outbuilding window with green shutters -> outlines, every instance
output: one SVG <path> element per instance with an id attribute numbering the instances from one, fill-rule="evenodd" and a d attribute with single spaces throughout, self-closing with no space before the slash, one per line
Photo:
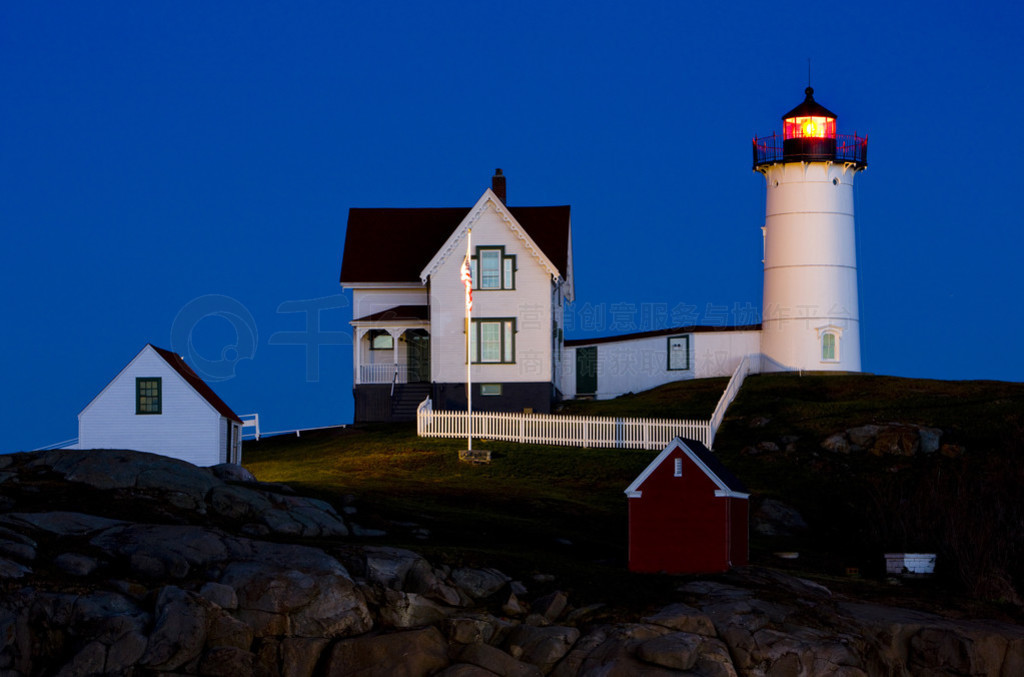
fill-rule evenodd
<path id="1" fill-rule="evenodd" d="M 160 377 L 137 377 L 136 382 L 136 415 L 162 414 L 162 381 Z"/>

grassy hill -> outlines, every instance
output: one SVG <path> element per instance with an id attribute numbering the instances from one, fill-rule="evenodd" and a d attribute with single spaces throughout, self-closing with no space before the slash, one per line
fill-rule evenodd
<path id="1" fill-rule="evenodd" d="M 730 410 L 716 440 L 716 452 L 753 492 L 753 508 L 769 496 L 797 508 L 810 525 L 806 533 L 783 537 L 750 533 L 754 563 L 795 566 L 804 574 L 829 578 L 833 585 L 876 586 L 878 595 L 892 592 L 883 583 L 881 552 L 888 550 L 922 550 L 940 553 L 940 570 L 935 586 L 948 594 L 964 594 L 1011 601 L 1024 582 L 1020 551 L 1024 538 L 1024 470 L 1019 458 L 1024 438 L 1024 384 L 996 382 L 948 382 L 864 375 L 778 375 L 750 376 Z M 282 482 L 355 511 L 350 518 L 362 527 L 388 532 L 369 540 L 416 549 L 437 562 L 487 564 L 523 577 L 545 572 L 573 582 L 577 596 L 633 605 L 656 599 L 679 580 L 663 576 L 632 576 L 626 573 L 626 500 L 622 492 L 657 452 L 582 449 L 488 442 L 494 461 L 479 467 L 458 462 L 457 453 L 465 441 L 419 439 L 412 424 L 311 431 L 300 438 L 282 436 L 245 444 L 245 464 L 260 480 Z M 724 378 L 679 383 L 605 402 L 570 402 L 564 409 L 577 414 L 708 418 L 725 384 Z M 942 429 L 945 453 L 894 456 L 827 451 L 820 443 L 831 434 L 866 423 L 906 423 Z M 801 558 L 786 565 L 771 554 L 780 550 L 799 550 Z M 858 582 L 839 579 L 848 567 L 859 567 L 865 577 Z"/>

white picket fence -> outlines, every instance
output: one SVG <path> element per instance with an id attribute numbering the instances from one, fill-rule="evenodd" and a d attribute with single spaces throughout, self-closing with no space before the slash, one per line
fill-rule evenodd
<path id="1" fill-rule="evenodd" d="M 735 370 L 709 421 L 604 417 L 484 412 L 473 412 L 472 417 L 472 437 L 512 442 L 593 448 L 641 449 L 663 449 L 675 436 L 699 441 L 711 449 L 726 410 L 736 396 L 750 370 L 750 360 L 745 355 Z M 467 438 L 470 415 L 463 411 L 435 411 L 429 396 L 417 407 L 417 434 L 422 437 Z"/>
<path id="2" fill-rule="evenodd" d="M 744 356 L 733 373 L 728 384 L 719 401 L 709 423 L 709 438 L 706 446 L 711 449 L 718 430 L 724 418 L 725 412 L 737 395 L 746 377 L 750 371 L 750 361 L 748 356 Z"/>
<path id="3" fill-rule="evenodd" d="M 472 437 L 512 442 L 593 448 L 640 449 L 663 449 L 675 436 L 698 440 L 707 445 L 709 440 L 709 421 L 699 421 L 511 413 L 473 412 L 472 417 Z M 422 437 L 467 438 L 469 414 L 463 411 L 433 411 L 431 399 L 427 398 L 417 408 L 417 434 Z"/>

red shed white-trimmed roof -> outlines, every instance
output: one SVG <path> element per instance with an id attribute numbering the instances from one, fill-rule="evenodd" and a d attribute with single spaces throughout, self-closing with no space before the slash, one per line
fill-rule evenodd
<path id="1" fill-rule="evenodd" d="M 715 491 L 715 497 L 749 498 L 749 492 L 736 476 L 732 474 L 710 450 L 698 441 L 676 437 L 666 447 L 640 474 L 625 491 L 629 498 L 639 498 L 643 495 L 640 488 L 657 467 L 678 449 L 691 459 L 719 488 Z"/>

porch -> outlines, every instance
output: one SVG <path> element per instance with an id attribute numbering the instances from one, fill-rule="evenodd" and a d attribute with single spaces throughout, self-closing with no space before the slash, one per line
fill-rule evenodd
<path id="1" fill-rule="evenodd" d="M 429 325 L 426 306 L 399 306 L 352 321 L 355 328 L 353 385 L 387 385 L 430 383 L 430 342 Z"/>
<path id="2" fill-rule="evenodd" d="M 357 330 L 354 385 L 426 383 L 430 382 L 430 333 L 424 328 L 368 328 Z"/>

